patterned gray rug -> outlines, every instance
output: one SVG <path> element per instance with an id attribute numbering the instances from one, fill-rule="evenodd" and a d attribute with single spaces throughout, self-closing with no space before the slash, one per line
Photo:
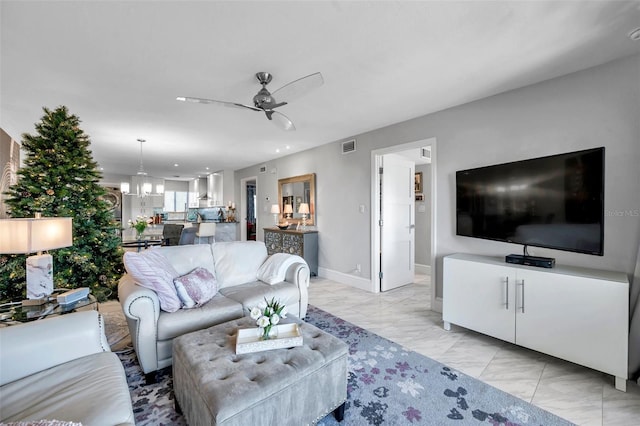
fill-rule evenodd
<path id="1" fill-rule="evenodd" d="M 344 421 L 338 424 L 331 413 L 319 422 L 320 426 L 353 425 L 477 425 L 483 424 L 511 426 L 526 425 L 573 425 L 571 423 L 515 397 L 459 372 L 310 305 L 306 321 L 345 341 L 350 346 L 348 385 L 348 396 Z M 139 367 L 133 350 L 129 349 L 118 352 L 127 373 L 137 425 L 185 425 L 183 417 L 174 411 L 171 370 L 167 368 L 159 371 L 157 384 L 144 385 L 143 375 Z"/>

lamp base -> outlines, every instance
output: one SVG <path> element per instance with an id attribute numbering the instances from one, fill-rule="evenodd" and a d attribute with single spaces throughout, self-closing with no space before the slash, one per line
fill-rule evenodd
<path id="1" fill-rule="evenodd" d="M 40 306 L 49 302 L 50 299 L 47 297 L 43 298 L 33 299 L 28 299 L 22 300 L 21 305 L 22 306 L 24 307 L 29 306 Z"/>
<path id="2" fill-rule="evenodd" d="M 26 277 L 27 289 L 27 299 L 39 299 L 46 298 L 53 293 L 53 260 L 51 255 L 47 254 L 29 256 L 26 261 L 27 271 Z"/>

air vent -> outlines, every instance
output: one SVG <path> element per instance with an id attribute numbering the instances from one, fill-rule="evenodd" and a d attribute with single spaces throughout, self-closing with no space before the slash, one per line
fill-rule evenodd
<path id="1" fill-rule="evenodd" d="M 420 154 L 423 159 L 431 160 L 431 147 L 424 147 L 420 149 Z"/>
<path id="2" fill-rule="evenodd" d="M 267 166 L 265 165 L 263 165 L 259 167 L 259 173 L 266 173 L 267 171 Z"/>
<path id="3" fill-rule="evenodd" d="M 356 140 L 354 139 L 352 140 L 346 141 L 342 143 L 342 154 L 345 154 L 350 153 L 356 151 Z"/>

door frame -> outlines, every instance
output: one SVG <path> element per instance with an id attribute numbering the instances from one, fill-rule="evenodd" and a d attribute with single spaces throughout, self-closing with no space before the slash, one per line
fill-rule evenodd
<path id="1" fill-rule="evenodd" d="M 256 195 L 258 190 L 258 181 L 257 176 L 251 176 L 240 179 L 240 212 L 242 212 L 239 219 L 240 231 L 240 241 L 247 241 L 247 222 L 246 211 L 248 202 L 247 201 L 247 182 L 255 182 L 256 190 Z M 256 229 L 260 229 L 258 227 L 259 216 L 257 210 L 257 206 L 253 206 L 256 210 Z"/>
<path id="2" fill-rule="evenodd" d="M 437 142 L 435 137 L 431 137 L 411 142 L 392 146 L 371 151 L 371 194 L 372 206 L 370 210 L 371 236 L 371 291 L 375 293 L 380 293 L 380 284 L 379 275 L 381 266 L 379 254 L 380 240 L 380 229 L 378 225 L 380 206 L 380 185 L 378 172 L 382 159 L 383 155 L 429 146 L 431 147 L 431 175 L 428 177 L 430 182 L 431 196 L 430 208 L 431 212 L 431 239 L 430 243 L 431 249 L 430 269 L 431 275 L 431 309 L 435 311 L 437 307 L 436 294 L 436 261 L 435 244 L 437 236 L 435 199 L 437 199 L 436 188 L 436 174 Z M 441 300 L 439 309 L 441 310 Z"/>

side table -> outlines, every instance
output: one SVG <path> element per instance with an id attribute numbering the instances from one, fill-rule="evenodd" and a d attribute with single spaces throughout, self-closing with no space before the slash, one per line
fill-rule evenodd
<path id="1" fill-rule="evenodd" d="M 50 316 L 60 315 L 83 310 L 98 310 L 98 304 L 96 298 L 90 294 L 85 298 L 77 301 L 73 303 L 64 305 L 58 304 L 54 293 L 48 302 L 42 305 L 28 306 L 22 306 L 21 301 L 13 302 L 9 302 L 0 304 L 0 327 L 13 325 L 21 323 L 43 319 Z"/>

